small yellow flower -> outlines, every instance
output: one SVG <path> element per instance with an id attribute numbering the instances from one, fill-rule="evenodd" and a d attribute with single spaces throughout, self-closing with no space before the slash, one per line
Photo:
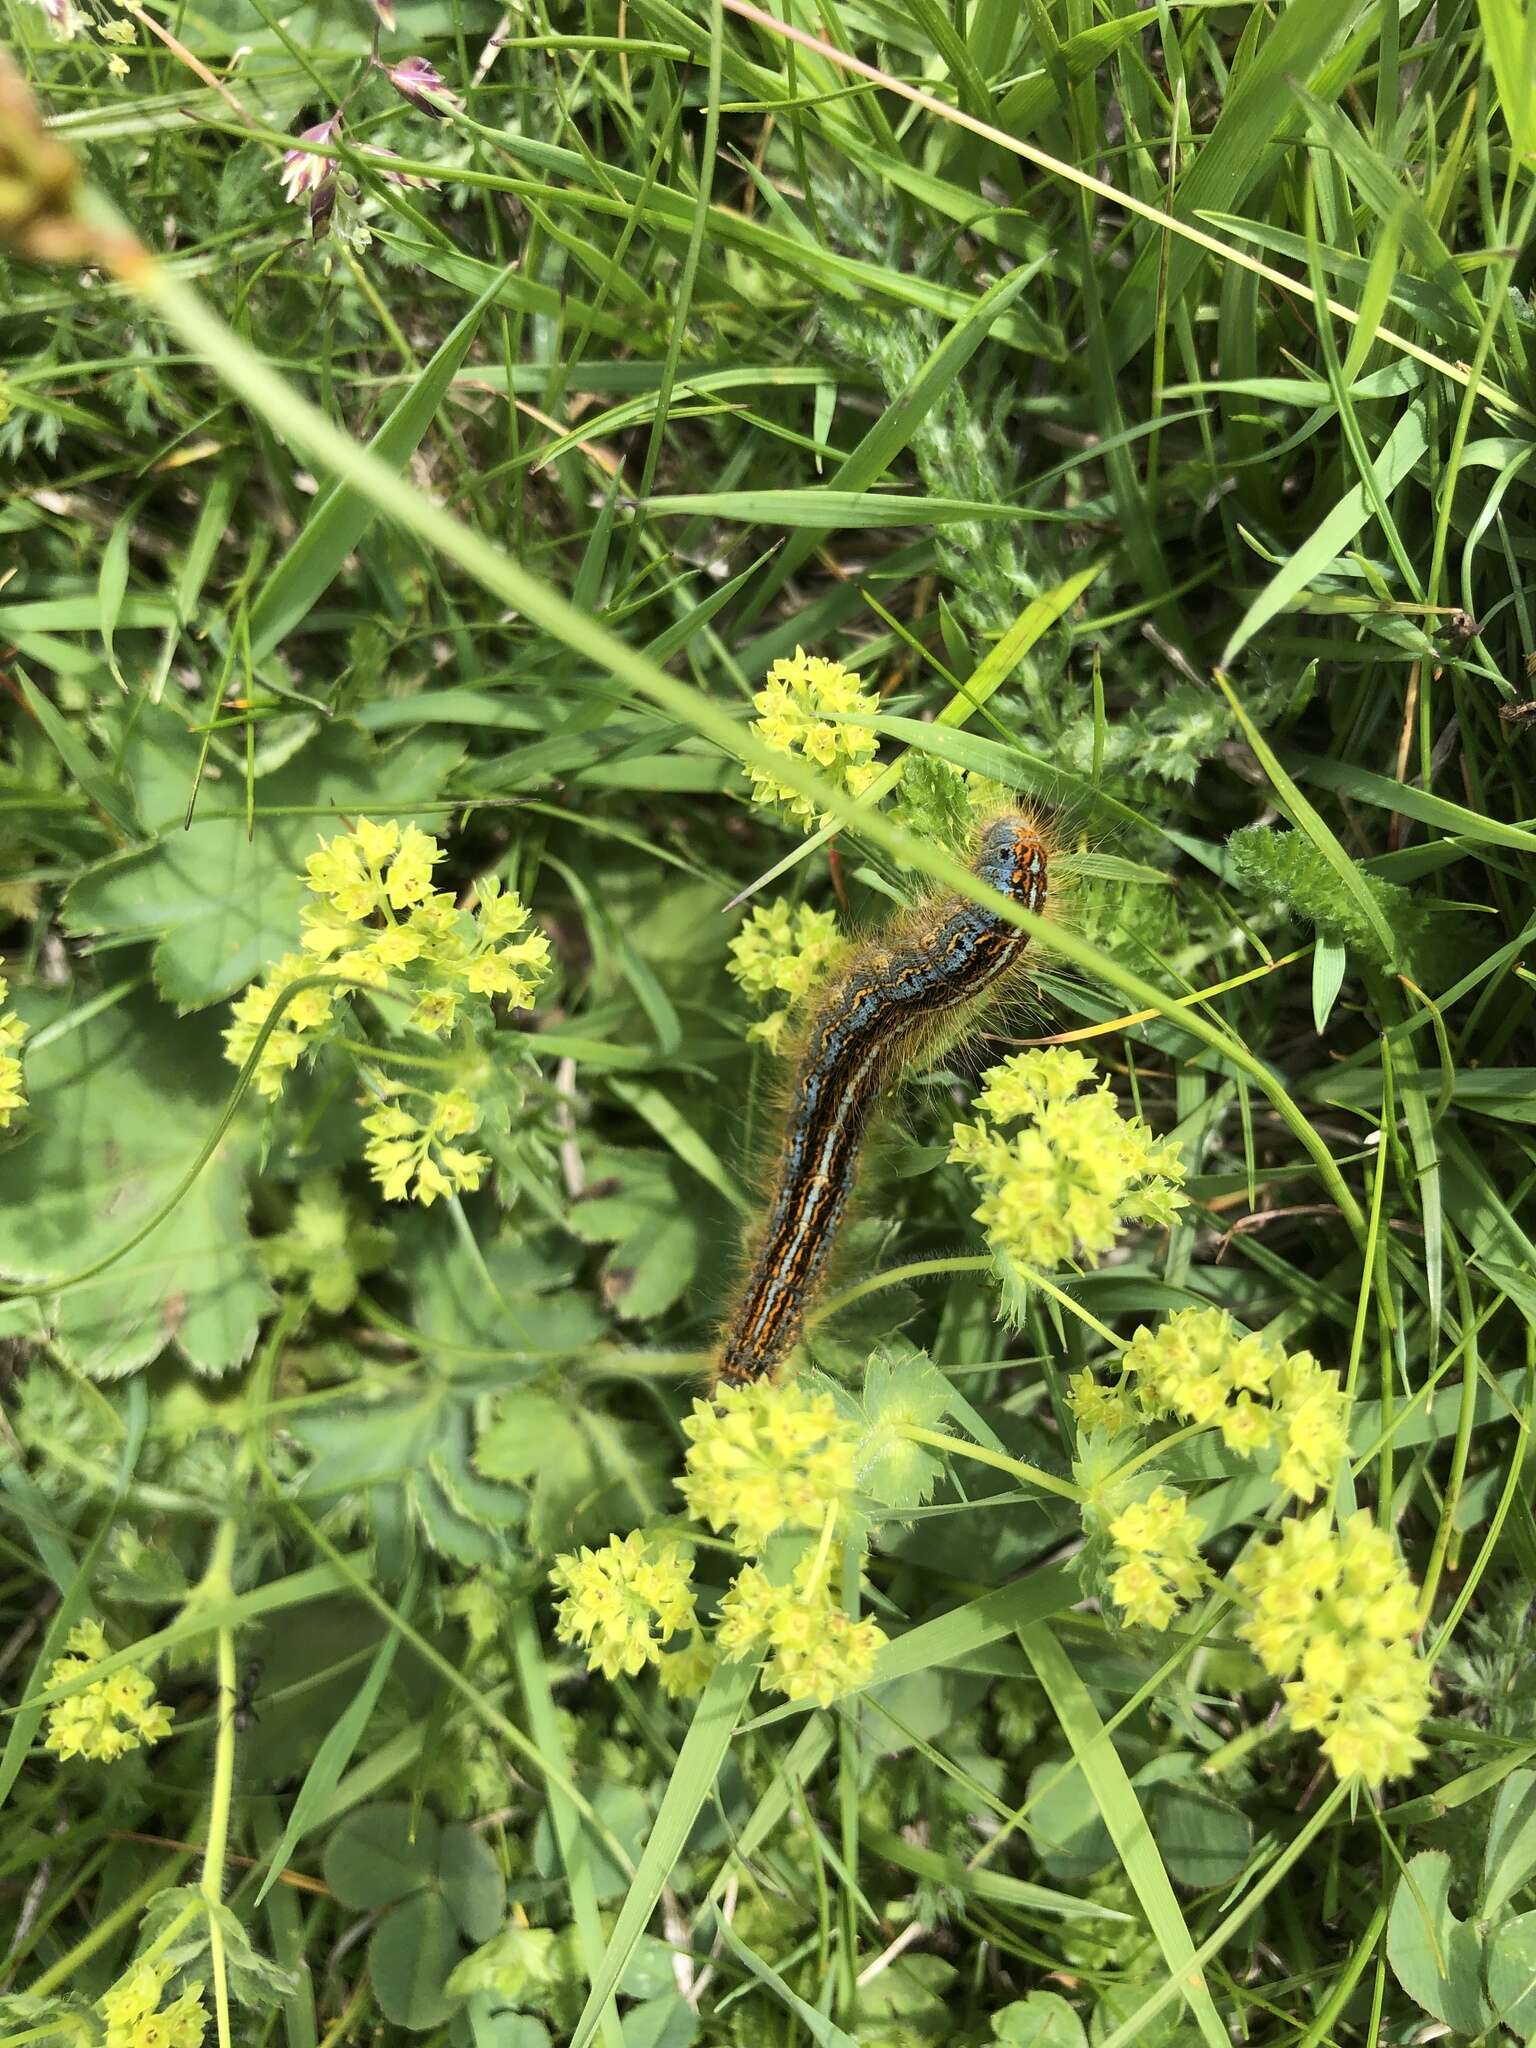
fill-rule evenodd
<path id="1" fill-rule="evenodd" d="M 731 942 L 727 970 L 748 994 L 758 999 L 789 998 L 788 1005 L 749 1027 L 748 1036 L 778 1050 L 792 1014 L 815 987 L 824 983 L 845 947 L 832 914 L 803 904 L 792 906 L 783 899 L 756 909 Z"/>
<path id="2" fill-rule="evenodd" d="M 515 944 L 497 949 L 489 945 L 469 956 L 463 967 L 464 985 L 473 993 L 507 998 L 513 1008 L 528 1008 L 548 968 L 549 944 L 543 934 L 534 932 Z"/>
<path id="3" fill-rule="evenodd" d="M 411 1019 L 418 1028 L 432 1035 L 436 1035 L 452 1028 L 457 1016 L 461 999 L 454 990 L 438 987 L 426 990 L 419 997 Z"/>
<path id="4" fill-rule="evenodd" d="M 281 1093 L 284 1078 L 306 1050 L 308 1037 L 330 1019 L 335 1004 L 334 992 L 320 985 L 295 994 L 263 1045 L 253 1080 L 260 1095 L 273 1100 Z M 232 1007 L 233 1021 L 223 1034 L 227 1058 L 236 1065 L 243 1065 L 280 996 L 294 983 L 319 971 L 316 962 L 302 953 L 288 953 L 272 968 L 264 981 L 252 984 Z"/>
<path id="5" fill-rule="evenodd" d="M 1121 1362 L 1143 1416 L 1218 1427 L 1227 1447 L 1247 1457 L 1278 1447 L 1277 1476 L 1281 1485 L 1309 1503 L 1332 1478 L 1345 1449 L 1348 1403 L 1336 1373 L 1322 1369 L 1307 1352 L 1288 1355 L 1263 1334 L 1243 1330 L 1224 1310 L 1210 1308 L 1177 1311 L 1155 1327 L 1137 1330 Z M 1086 1426 L 1108 1427 L 1099 1417 L 1101 1406 L 1121 1397 L 1099 1392 L 1087 1374 L 1075 1378 L 1070 1399 Z"/>
<path id="6" fill-rule="evenodd" d="M 762 1682 L 795 1701 L 808 1700 L 827 1707 L 841 1694 L 867 1684 L 886 1636 L 872 1619 L 854 1619 L 832 1601 L 825 1564 L 813 1548 L 801 1558 L 788 1584 L 773 1584 L 758 1565 L 746 1565 L 722 1599 L 717 1640 L 720 1651 L 734 1662 L 758 1649 L 768 1650 Z"/>
<path id="7" fill-rule="evenodd" d="M 152 1962 L 142 1961 L 136 1963 L 98 2000 L 98 2009 L 107 2023 L 103 2048 L 199 2048 L 207 2028 L 208 2014 L 202 2003 L 202 1984 L 190 1984 L 170 2005 L 160 2008 L 166 1977 Z"/>
<path id="8" fill-rule="evenodd" d="M 396 847 L 385 882 L 385 896 L 393 909 L 408 909 L 425 901 L 432 891 L 432 869 L 442 858 L 442 850 L 437 841 L 411 824 L 401 831 L 396 826 Z M 359 821 L 361 833 L 365 821 Z"/>
<path id="9" fill-rule="evenodd" d="M 967 1166 L 983 1197 L 975 1212 L 996 1252 L 1022 1266 L 1056 1268 L 1072 1260 L 1091 1265 L 1110 1251 L 1128 1223 L 1170 1224 L 1187 1199 L 1178 1189 L 1185 1170 L 1172 1141 L 1159 1141 L 1139 1117 L 1121 1117 L 1107 1083 L 1085 1095 L 1077 1091 L 1097 1071 L 1093 1062 L 1067 1048 L 1013 1055 L 991 1071 L 976 1102 L 979 1121 L 955 1126 L 949 1157 Z M 996 1126 L 1023 1118 L 1024 1127 L 1007 1134 Z"/>
<path id="10" fill-rule="evenodd" d="M 988 1120 L 997 1124 L 1025 1120 L 1037 1122 L 1052 1109 L 1070 1102 L 1098 1072 L 1095 1060 L 1068 1047 L 1058 1047 L 1010 1057 L 988 1071 L 974 1107 Z"/>
<path id="11" fill-rule="evenodd" d="M 793 1384 L 764 1381 L 724 1389 L 715 1403 L 698 1399 L 682 1428 L 691 1441 L 679 1487 L 691 1514 L 717 1531 L 731 1529 L 738 1549 L 756 1554 L 779 1529 L 819 1529 L 829 1508 L 853 1490 L 855 1426 L 841 1415 L 829 1394 L 808 1395 Z"/>
<path id="12" fill-rule="evenodd" d="M 25 1107 L 26 1099 L 21 1061 L 14 1049 L 20 1045 L 25 1035 L 25 1027 L 19 1017 L 0 1015 L 0 1130 L 7 1128 L 13 1120 L 15 1112 Z M 0 974 L 0 1006 L 4 1003 L 9 988 L 4 976 Z"/>
<path id="13" fill-rule="evenodd" d="M 1235 1565 L 1231 1578 L 1249 1602 L 1249 1614 L 1239 1629 L 1271 1675 L 1281 1680 L 1292 1727 L 1320 1735 L 1325 1755 L 1340 1778 L 1359 1776 L 1372 1785 L 1403 1775 L 1427 1752 L 1417 1734 L 1429 1708 L 1429 1677 L 1413 1646 L 1418 1604 L 1416 1591 L 1387 1534 L 1375 1524 L 1367 1510 L 1358 1510 L 1335 1532 L 1325 1511 L 1285 1522 L 1278 1537 Z"/>
<path id="14" fill-rule="evenodd" d="M 836 661 L 804 653 L 798 646 L 793 657 L 776 661 L 753 701 L 760 715 L 752 729 L 776 752 L 813 763 L 827 778 L 855 796 L 863 794 L 879 771 L 873 757 L 879 744 L 876 735 L 865 727 L 844 722 L 837 714 L 873 715 L 880 710 L 879 698 L 861 689 L 858 676 Z M 769 771 L 752 766 L 753 802 L 779 805 L 808 827 L 820 821 L 815 805 Z"/>
<path id="15" fill-rule="evenodd" d="M 485 1154 L 463 1150 L 452 1142 L 477 1128 L 481 1116 L 472 1099 L 461 1089 L 421 1097 L 430 1107 L 427 1116 L 421 1118 L 394 1100 L 383 1101 L 362 1122 L 371 1135 L 363 1153 L 386 1200 L 413 1199 L 429 1207 L 440 1197 L 477 1189 L 491 1162 Z M 388 1085 L 375 1076 L 375 1084 L 382 1089 Z"/>
<path id="16" fill-rule="evenodd" d="M 1270 1392 L 1284 1445 L 1276 1473 L 1280 1483 L 1309 1504 L 1320 1489 L 1332 1483 L 1347 1446 L 1348 1401 L 1336 1373 L 1322 1369 L 1309 1353 L 1301 1352 L 1286 1359 L 1273 1380 Z"/>
<path id="17" fill-rule="evenodd" d="M 581 1645 L 590 1667 L 608 1676 L 635 1675 L 649 1663 L 661 1662 L 661 1646 L 678 1630 L 694 1627 L 694 1598 L 691 1584 L 692 1560 L 678 1544 L 634 1531 L 622 1538 L 614 1537 L 601 1549 L 586 1547 L 556 1559 L 550 1577 L 560 1595 L 556 1632 L 561 1641 Z"/>
<path id="18" fill-rule="evenodd" d="M 129 76 L 130 67 L 127 60 L 121 54 L 113 53 L 107 57 L 105 67 L 111 77 L 119 81 L 123 80 Z"/>
<path id="19" fill-rule="evenodd" d="M 260 1092 L 273 1099 L 306 1049 L 305 1038 L 328 1020 L 347 983 L 383 990 L 399 979 L 416 998 L 411 1023 L 433 1037 L 453 1030 L 467 998 L 501 999 L 514 1008 L 530 1008 L 549 965 L 549 942 L 543 933 L 526 930 L 528 912 L 515 892 L 504 892 L 494 876 L 482 883 L 477 914 L 458 910 L 451 894 L 432 890 L 432 872 L 444 855 L 436 840 L 414 826 L 363 817 L 352 831 L 322 842 L 305 864 L 306 881 L 313 899 L 301 912 L 301 952 L 288 955 L 238 1000 L 225 1038 L 227 1058 L 242 1063 L 283 988 L 329 961 L 341 985 L 335 990 L 319 988 L 298 997 L 265 1047 L 256 1080 Z M 427 1173 L 425 1187 L 440 1194 L 441 1178 L 434 1167 Z"/>
<path id="20" fill-rule="evenodd" d="M 172 1731 L 170 1711 L 154 1698 L 153 1682 L 140 1668 L 129 1665 L 89 1682 L 50 1709 L 44 1746 L 65 1762 L 76 1756 L 107 1763 L 138 1747 L 154 1744 Z M 75 1684 L 87 1678 L 93 1667 L 111 1653 L 100 1624 L 88 1621 L 77 1624 L 66 1640 L 66 1655 L 54 1661 L 48 1675 L 49 1688 Z"/>
<path id="21" fill-rule="evenodd" d="M 130 45 L 136 41 L 137 32 L 133 23 L 126 18 L 115 17 L 99 25 L 98 32 L 104 40 L 117 45 Z"/>
<path id="22" fill-rule="evenodd" d="M 1110 1522 L 1108 1533 L 1116 1554 L 1123 1560 L 1110 1579 L 1111 1591 L 1131 1624 L 1141 1623 L 1158 1630 L 1166 1628 L 1180 1607 L 1194 1600 L 1210 1576 L 1198 1552 L 1198 1539 L 1204 1532 L 1204 1522 L 1189 1513 L 1185 1497 L 1159 1485 L 1144 1501 L 1132 1503 Z"/>

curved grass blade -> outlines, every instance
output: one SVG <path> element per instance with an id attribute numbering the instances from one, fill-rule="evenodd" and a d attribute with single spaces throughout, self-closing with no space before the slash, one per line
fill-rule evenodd
<path id="1" fill-rule="evenodd" d="M 698 1703 L 642 1857 L 619 1912 L 610 1940 L 572 2037 L 572 2048 L 589 2048 L 603 2014 L 652 1915 L 701 1809 L 710 1795 L 757 1675 L 757 1661 L 719 1664 Z"/>
<path id="2" fill-rule="evenodd" d="M 1088 1691 L 1052 1630 L 1039 1623 L 1019 1628 L 1019 1640 L 1051 1704 L 1168 1966 L 1209 2048 L 1229 2048 L 1229 2036 L 1218 2015 L 1164 1864 L 1127 1774 Z"/>
<path id="3" fill-rule="evenodd" d="M 257 594 L 250 613 L 250 660 L 260 662 L 302 621 L 324 593 L 377 514 L 377 508 L 354 486 L 336 479 L 322 491 L 298 537 Z M 516 266 L 510 265 L 490 282 L 412 382 L 368 445 L 373 454 L 396 469 L 403 469 L 427 432 L 459 370 L 484 313 Z"/>

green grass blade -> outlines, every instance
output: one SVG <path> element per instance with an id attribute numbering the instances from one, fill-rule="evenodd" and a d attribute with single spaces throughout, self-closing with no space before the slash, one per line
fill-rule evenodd
<path id="1" fill-rule="evenodd" d="M 605 1956 L 596 1894 L 581 1817 L 558 1779 L 547 1781 L 548 1810 L 569 1886 L 571 1912 L 585 1965 L 595 1984 L 583 2013 L 587 2041 L 600 2037 L 606 2048 L 622 2048 L 623 2032 L 612 1997 L 623 1965 L 599 1993 L 597 1982 L 617 1945 L 617 1930 Z M 571 1774 L 542 1648 L 530 1604 L 519 1600 L 507 1619 L 513 1658 L 533 1740 L 543 1754 L 555 1760 L 564 1779 Z M 644 1860 L 631 1886 L 631 1894 L 640 1883 Z"/>
<path id="2" fill-rule="evenodd" d="M 1372 491 L 1362 482 L 1352 486 L 1251 602 L 1223 649 L 1219 666 L 1230 670 L 1237 657 L 1271 621 L 1295 602 L 1312 582 L 1338 560 L 1365 527 L 1373 512 Z M 1385 501 L 1423 456 L 1427 443 L 1426 413 L 1417 402 L 1401 417 L 1371 468 L 1375 489 Z"/>
<path id="3" fill-rule="evenodd" d="M 1038 274 L 1046 259 L 1042 258 L 1002 276 L 946 334 L 913 379 L 895 399 L 827 480 L 827 491 L 861 492 L 878 481 L 911 442 L 915 431 L 941 400 L 986 338 L 996 320 Z M 832 529 L 800 528 L 782 550 L 738 626 L 739 631 L 766 606 Z"/>
<path id="4" fill-rule="evenodd" d="M 378 508 L 352 486 L 335 481 L 319 495 L 300 533 L 257 594 L 250 613 L 251 661 L 260 662 L 312 611 L 376 516 Z M 472 343 L 486 309 L 498 293 L 508 271 L 495 278 L 446 337 L 378 429 L 369 446 L 376 458 L 396 469 L 403 469 L 431 426 Z"/>
<path id="5" fill-rule="evenodd" d="M 1169 1878 L 1132 1785 L 1088 1691 L 1053 1632 L 1039 1623 L 1020 1628 L 1018 1636 L 1069 1744 L 1167 1965 L 1209 2048 L 1230 2048 L 1228 2033 L 1217 2014 L 1206 1980 L 1196 1965 L 1194 1946 Z"/>
<path id="6" fill-rule="evenodd" d="M 757 1663 L 750 1660 L 719 1664 L 697 1706 L 644 1851 L 622 1905 L 572 2038 L 572 2048 L 587 2048 L 641 1935 L 645 1932 L 665 1886 L 724 1763 L 734 1733 L 757 1676 Z"/>
<path id="7" fill-rule="evenodd" d="M 259 1906 L 289 1862 L 300 1840 L 330 1812 L 333 1795 L 367 1726 L 395 1658 L 400 1641 L 399 1632 L 389 1629 L 381 1639 L 359 1689 L 335 1722 L 329 1727 L 295 1796 L 287 1822 L 268 1859 L 267 1867 L 255 1897 Z M 402 1595 L 402 1608 L 411 1607 L 414 1583 Z"/>

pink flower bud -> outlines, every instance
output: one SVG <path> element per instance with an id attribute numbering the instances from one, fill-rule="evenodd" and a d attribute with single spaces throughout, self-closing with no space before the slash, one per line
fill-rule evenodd
<path id="1" fill-rule="evenodd" d="M 286 152 L 282 162 L 281 179 L 285 199 L 296 204 L 312 194 L 311 209 L 313 217 L 316 201 L 324 188 L 331 188 L 325 211 L 327 216 L 334 201 L 334 188 L 337 166 L 335 159 L 317 153 L 304 145 L 328 145 L 334 141 L 342 126 L 342 116 L 338 113 L 328 120 L 304 130 L 297 138 L 298 146 Z"/>
<path id="2" fill-rule="evenodd" d="M 420 56 L 412 56 L 384 68 L 388 79 L 398 92 L 418 109 L 441 119 L 447 109 L 460 110 L 463 105 L 462 99 L 447 88 L 441 75 L 430 61 Z"/>

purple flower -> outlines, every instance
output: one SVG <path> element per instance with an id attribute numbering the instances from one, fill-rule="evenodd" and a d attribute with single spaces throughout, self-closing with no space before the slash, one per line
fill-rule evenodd
<path id="1" fill-rule="evenodd" d="M 441 119 L 448 109 L 462 110 L 463 100 L 448 89 L 441 75 L 430 61 L 420 56 L 411 56 L 389 66 L 382 66 L 390 82 L 403 97 L 418 109 Z"/>
<path id="2" fill-rule="evenodd" d="M 284 154 L 281 177 L 284 196 L 289 202 L 298 203 L 308 195 L 317 194 L 325 184 L 334 185 L 337 168 L 335 159 L 317 153 L 306 145 L 328 145 L 334 141 L 342 126 L 342 118 L 339 112 L 329 119 L 304 130 L 297 139 L 298 145 Z"/>

